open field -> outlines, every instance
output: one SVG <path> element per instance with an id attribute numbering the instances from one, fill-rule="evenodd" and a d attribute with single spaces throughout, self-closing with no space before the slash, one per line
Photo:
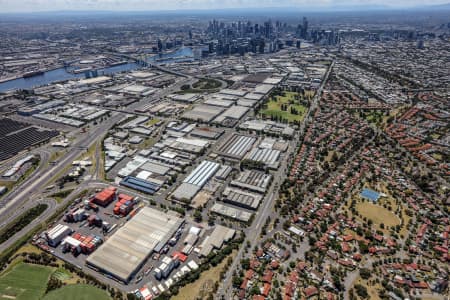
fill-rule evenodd
<path id="1" fill-rule="evenodd" d="M 193 84 L 192 86 L 194 89 L 207 90 L 219 88 L 222 85 L 220 81 L 213 79 L 200 79 L 200 80 Z"/>
<path id="2" fill-rule="evenodd" d="M 266 107 L 262 109 L 259 113 L 263 116 L 271 118 L 277 118 L 283 120 L 287 120 L 288 122 L 292 122 L 296 121 L 298 122 L 302 121 L 307 111 L 307 107 L 299 103 L 301 102 L 295 98 L 300 94 L 293 92 L 284 92 L 284 96 L 275 96 L 275 102 L 271 98 L 265 105 Z"/>
<path id="3" fill-rule="evenodd" d="M 222 83 L 218 80 L 210 78 L 203 78 L 191 85 L 184 85 L 182 86 L 180 91 L 176 92 L 178 94 L 199 93 L 208 92 L 218 91 L 218 90 L 222 85 Z"/>
<path id="4" fill-rule="evenodd" d="M 72 277 L 72 275 L 67 271 L 63 268 L 58 268 L 52 275 L 52 277 L 57 279 L 63 282 L 65 282 L 71 279 Z"/>
<path id="5" fill-rule="evenodd" d="M 156 124 L 161 120 L 157 118 L 152 118 L 152 119 L 146 122 L 147 127 L 148 126 L 152 126 Z"/>
<path id="6" fill-rule="evenodd" d="M 206 299 L 209 292 L 213 289 L 214 283 L 219 281 L 221 272 L 225 266 L 228 259 L 235 256 L 237 252 L 233 251 L 228 257 L 224 258 L 222 262 L 218 265 L 206 271 L 201 274 L 199 279 L 192 283 L 185 286 L 180 289 L 178 294 L 170 299 L 174 300 L 189 300 Z"/>
<path id="7" fill-rule="evenodd" d="M 379 284 L 374 285 L 372 284 L 368 284 L 368 282 L 360 277 L 359 277 L 355 280 L 354 285 L 359 284 L 365 287 L 366 287 L 368 295 L 367 299 L 379 300 L 381 299 L 378 292 L 379 290 L 383 290 L 383 287 Z M 355 290 L 355 294 L 359 300 L 363 298 L 357 296 L 356 292 Z"/>
<path id="8" fill-rule="evenodd" d="M 98 288 L 88 285 L 84 285 L 78 284 L 80 285 L 68 285 L 53 291 L 49 292 L 42 300 L 58 300 L 62 299 L 67 300 L 89 300 L 93 299 L 98 300 L 109 300 L 111 299 L 106 292 Z"/>
<path id="9" fill-rule="evenodd" d="M 40 299 L 45 291 L 48 279 L 53 270 L 51 268 L 37 265 L 31 265 L 23 263 L 19 263 L 10 271 L 0 278 L 0 299 L 8 299 L 27 300 Z"/>
<path id="10" fill-rule="evenodd" d="M 148 137 L 141 142 L 137 148 L 137 149 L 141 150 L 143 149 L 147 149 L 153 146 L 157 141 L 157 139 L 150 137 Z"/>
<path id="11" fill-rule="evenodd" d="M 400 224 L 400 219 L 393 213 L 387 209 L 379 205 L 373 204 L 369 202 L 361 202 L 356 204 L 356 209 L 362 216 L 372 220 L 375 224 L 380 225 L 378 224 L 384 223 L 384 225 L 392 227 Z"/>
<path id="12" fill-rule="evenodd" d="M 15 254 L 28 253 L 42 253 L 43 251 L 39 248 L 35 246 L 30 243 L 27 243 L 19 249 L 17 251 Z"/>

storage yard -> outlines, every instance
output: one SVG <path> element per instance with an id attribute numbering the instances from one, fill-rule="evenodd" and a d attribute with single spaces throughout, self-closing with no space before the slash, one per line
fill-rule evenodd
<path id="1" fill-rule="evenodd" d="M 213 260 L 225 254 L 220 250 L 235 237 L 248 234 L 254 217 L 258 226 L 262 224 L 275 195 L 272 180 L 286 161 L 294 145 L 286 140 L 293 137 L 298 127 L 267 120 L 258 120 L 254 112 L 283 78 L 278 76 L 273 77 L 263 69 L 251 71 L 257 75 L 221 81 L 222 89 L 193 95 L 178 93 L 184 83 L 191 79 L 143 69 L 139 71 L 84 79 L 57 86 L 40 87 L 35 91 L 39 97 L 54 96 L 54 100 L 44 101 L 34 100 L 21 107 L 18 115 L 42 126 L 63 128 L 61 142 L 54 144 L 66 152 L 79 152 L 70 162 L 79 167 L 88 163 L 90 167 L 76 177 L 77 183 L 72 191 L 81 186 L 88 191 L 86 195 L 73 201 L 62 197 L 57 201 L 70 205 L 60 218 L 38 235 L 35 241 L 37 246 L 103 282 L 127 292 L 132 292 L 147 300 L 170 290 L 180 281 L 184 282 L 191 272 L 195 275 Z M 71 101 L 61 100 L 69 92 L 75 93 Z M 92 140 L 91 135 L 101 136 L 101 142 Z M 56 164 L 65 157 L 53 155 Z M 53 185 L 50 190 L 62 189 Z M 76 136 L 85 136 L 82 141 Z"/>
<path id="2" fill-rule="evenodd" d="M 202 258 L 207 256 L 211 251 L 218 249 L 235 236 L 236 230 L 218 225 L 211 228 L 204 229 L 196 224 L 188 222 L 174 211 L 163 211 L 146 205 L 138 198 L 121 191 L 114 186 L 110 186 L 75 201 L 52 227 L 42 232 L 35 242 L 37 246 L 74 265 L 104 280 L 109 280 L 127 290 L 133 290 L 146 282 L 145 286 L 150 294 L 155 295 L 162 293 L 185 274 L 198 268 Z M 191 175 L 185 179 L 186 183 L 200 186 L 219 169 L 219 164 L 206 161 L 194 170 Z M 148 292 L 143 288 L 141 292 Z M 204 174 L 209 174 L 203 179 Z"/>

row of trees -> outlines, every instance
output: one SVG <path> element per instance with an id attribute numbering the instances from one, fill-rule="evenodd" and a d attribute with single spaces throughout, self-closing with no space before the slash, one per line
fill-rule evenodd
<path id="1" fill-rule="evenodd" d="M 36 218 L 42 214 L 48 207 L 47 204 L 38 204 L 38 205 L 30 209 L 24 213 L 11 223 L 6 226 L 1 232 L 0 237 L 0 244 L 6 241 L 24 228 L 29 224 Z"/>
<path id="2" fill-rule="evenodd" d="M 173 296 L 178 294 L 180 288 L 186 285 L 195 281 L 199 278 L 201 273 L 207 270 L 211 267 L 215 267 L 216 266 L 232 253 L 233 250 L 237 250 L 245 238 L 241 235 L 239 238 L 232 240 L 228 245 L 224 246 L 221 250 L 216 253 L 212 252 L 207 256 L 198 269 L 188 273 L 181 279 L 173 285 L 171 287 L 169 291 L 165 292 L 158 296 L 155 300 L 169 300 Z M 220 278 L 223 279 L 226 270 L 222 270 Z M 232 260 L 227 260 L 227 267 L 231 266 Z M 215 289 L 219 286 L 216 284 Z"/>

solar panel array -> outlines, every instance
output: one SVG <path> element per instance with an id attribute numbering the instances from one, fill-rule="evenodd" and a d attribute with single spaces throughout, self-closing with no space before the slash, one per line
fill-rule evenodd
<path id="1" fill-rule="evenodd" d="M 10 119 L 4 118 L 5 119 L 0 119 L 0 136 L 4 136 L 11 133 L 27 127 L 30 125 L 24 123 L 15 121 Z"/>
<path id="2" fill-rule="evenodd" d="M 7 159 L 28 148 L 35 145 L 46 141 L 54 137 L 60 135 L 58 131 L 42 129 L 30 126 L 30 125 L 8 119 L 0 119 L 0 161 Z"/>

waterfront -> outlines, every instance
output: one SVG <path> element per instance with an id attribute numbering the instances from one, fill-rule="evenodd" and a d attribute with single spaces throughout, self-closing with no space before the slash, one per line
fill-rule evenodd
<path id="1" fill-rule="evenodd" d="M 55 82 L 85 77 L 84 73 L 73 74 L 70 68 L 61 67 L 53 70 L 47 71 L 40 75 L 33 76 L 28 78 L 19 78 L 0 83 L 0 92 L 4 92 L 19 89 L 28 89 L 39 86 L 50 84 Z M 152 56 L 147 59 L 147 62 L 152 63 L 161 63 L 170 62 L 174 63 L 194 59 L 193 49 L 184 47 L 172 52 L 163 54 L 159 54 Z M 98 69 L 98 75 L 109 75 L 120 72 L 134 70 L 142 67 L 138 64 L 133 62 L 109 67 L 102 69 Z"/>

